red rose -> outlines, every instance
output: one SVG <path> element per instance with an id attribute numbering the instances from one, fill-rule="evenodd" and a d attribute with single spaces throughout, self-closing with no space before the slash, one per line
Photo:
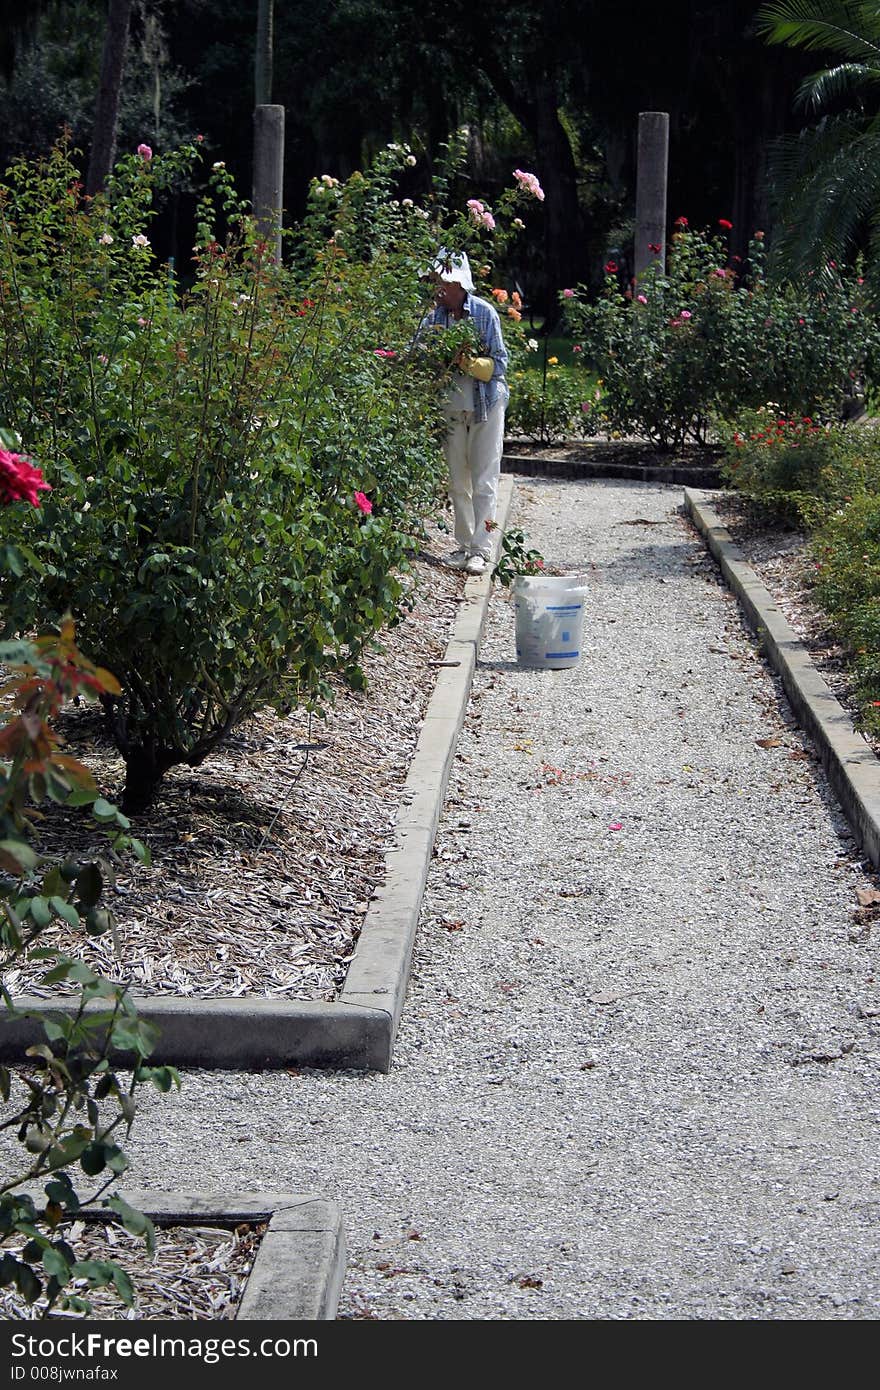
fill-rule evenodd
<path id="1" fill-rule="evenodd" d="M 23 457 L 0 448 L 0 504 L 7 505 L 16 500 L 26 501 L 37 508 L 40 504 L 39 493 L 45 490 L 51 490 L 50 485 L 43 480 L 42 472 Z"/>

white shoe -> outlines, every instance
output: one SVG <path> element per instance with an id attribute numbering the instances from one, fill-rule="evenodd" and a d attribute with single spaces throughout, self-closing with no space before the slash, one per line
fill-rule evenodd
<path id="1" fill-rule="evenodd" d="M 466 550 L 458 549 L 449 555 L 443 558 L 443 563 L 447 566 L 456 569 L 465 569 L 470 558 L 469 554 Z"/>
<path id="2" fill-rule="evenodd" d="M 469 575 L 480 575 L 485 571 L 487 560 L 481 555 L 475 554 L 470 556 L 465 565 L 465 572 Z"/>

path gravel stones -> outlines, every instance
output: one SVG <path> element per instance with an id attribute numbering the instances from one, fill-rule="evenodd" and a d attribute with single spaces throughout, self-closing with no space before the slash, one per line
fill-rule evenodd
<path id="1" fill-rule="evenodd" d="M 515 666 L 512 603 L 496 593 L 429 877 L 409 994 L 390 1075 L 344 1073 L 186 1074 L 181 1096 L 150 1099 L 129 1144 L 139 1187 L 294 1189 L 337 1199 L 344 1215 L 350 1259 L 339 1314 L 383 1319 L 873 1319 L 880 1313 L 880 996 L 876 941 L 855 907 L 870 878 L 813 757 L 695 534 L 680 514 L 681 489 L 647 482 L 521 480 L 512 516 L 551 564 L 590 577 L 584 660 L 576 672 L 530 672 Z"/>

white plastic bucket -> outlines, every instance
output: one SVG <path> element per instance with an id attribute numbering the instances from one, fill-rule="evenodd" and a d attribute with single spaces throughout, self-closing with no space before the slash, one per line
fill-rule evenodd
<path id="1" fill-rule="evenodd" d="M 586 591 L 584 578 L 576 576 L 541 576 L 515 576 L 513 590 L 516 619 L 516 639 L 517 659 L 520 666 L 541 669 L 568 669 L 578 665 L 582 655 L 583 632 Z"/>

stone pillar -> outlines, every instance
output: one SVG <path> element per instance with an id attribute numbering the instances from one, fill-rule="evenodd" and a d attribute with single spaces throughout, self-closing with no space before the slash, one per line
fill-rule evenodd
<path id="1" fill-rule="evenodd" d="M 281 261 L 282 194 L 283 187 L 285 107 L 273 104 L 256 106 L 254 113 L 254 145 L 253 210 L 260 231 L 274 247 L 273 254 L 277 263 Z"/>
<path id="2" fill-rule="evenodd" d="M 661 271 L 665 270 L 665 246 L 667 211 L 667 186 L 669 119 L 668 112 L 643 112 L 639 114 L 638 131 L 636 214 L 634 253 L 634 274 L 637 281 L 650 265 L 657 264 Z"/>

